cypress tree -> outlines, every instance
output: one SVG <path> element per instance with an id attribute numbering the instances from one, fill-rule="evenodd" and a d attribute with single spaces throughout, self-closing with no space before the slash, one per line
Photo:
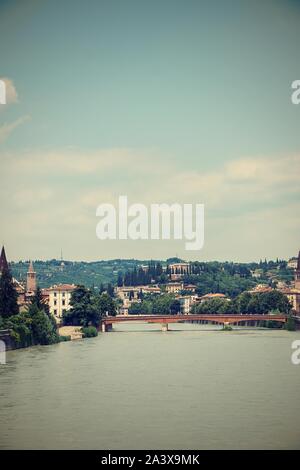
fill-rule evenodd
<path id="1" fill-rule="evenodd" d="M 17 302 L 18 295 L 15 288 L 13 284 L 12 277 L 10 273 L 9 269 L 4 269 L 0 277 L 0 316 L 4 317 L 6 318 L 19 313 L 19 308 Z"/>

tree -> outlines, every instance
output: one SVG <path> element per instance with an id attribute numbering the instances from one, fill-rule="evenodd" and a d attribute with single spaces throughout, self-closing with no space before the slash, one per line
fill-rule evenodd
<path id="1" fill-rule="evenodd" d="M 118 274 L 117 285 L 118 287 L 122 287 L 123 285 L 123 276 L 121 271 L 119 271 Z"/>
<path id="2" fill-rule="evenodd" d="M 71 299 L 70 301 L 71 309 L 63 314 L 63 320 L 64 324 L 75 325 L 79 325 L 86 327 L 91 325 L 97 327 L 100 325 L 101 317 L 106 315 L 106 311 L 110 315 L 116 315 L 116 306 L 111 296 L 104 292 L 101 294 L 95 294 L 83 286 L 78 286 L 72 293 Z"/>
<path id="3" fill-rule="evenodd" d="M 96 305 L 99 312 L 100 316 L 104 316 L 107 314 L 110 316 L 115 316 L 116 314 L 116 305 L 112 298 L 109 294 L 105 293 L 104 293 L 96 299 Z"/>
<path id="4" fill-rule="evenodd" d="M 27 315 L 31 321 L 31 329 L 34 343 L 37 344 L 44 345 L 58 343 L 59 339 L 58 335 L 52 321 L 51 320 L 44 310 L 39 309 L 36 304 L 31 304 L 28 310 Z"/>
<path id="5" fill-rule="evenodd" d="M 7 318 L 11 316 L 19 313 L 19 308 L 17 302 L 18 295 L 15 288 L 13 284 L 12 277 L 8 269 L 4 269 L 0 277 L 0 314 L 3 318 Z"/>
<path id="6" fill-rule="evenodd" d="M 96 300 L 99 296 L 99 294 L 91 294 L 90 290 L 81 285 L 76 287 L 72 293 L 70 302 L 71 308 L 69 311 L 65 312 L 63 316 L 63 320 L 64 324 L 78 325 L 87 326 L 91 325 L 98 326 L 100 322 L 100 312 L 99 312 Z"/>
<path id="7" fill-rule="evenodd" d="M 47 302 L 45 300 L 42 295 L 41 289 L 38 286 L 34 296 L 31 299 L 31 304 L 32 304 L 36 305 L 39 310 L 43 310 L 45 313 L 49 315 L 49 306 Z"/>
<path id="8" fill-rule="evenodd" d="M 114 289 L 111 283 L 108 283 L 107 288 L 107 293 L 110 297 L 114 297 Z"/>

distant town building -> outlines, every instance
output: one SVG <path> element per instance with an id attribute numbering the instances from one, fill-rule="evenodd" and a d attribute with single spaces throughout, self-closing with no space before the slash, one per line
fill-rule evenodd
<path id="1" fill-rule="evenodd" d="M 197 296 L 191 296 L 182 296 L 178 297 L 178 299 L 180 302 L 180 313 L 187 315 L 191 313 L 191 309 L 192 305 L 196 303 L 198 298 Z"/>
<path id="2" fill-rule="evenodd" d="M 139 298 L 140 288 L 131 286 L 127 286 L 129 287 L 116 287 L 115 290 L 115 295 L 123 301 L 126 299 L 129 300 L 136 300 Z"/>
<path id="3" fill-rule="evenodd" d="M 288 260 L 287 267 L 291 269 L 296 269 L 297 267 L 298 259 L 297 257 L 293 257 Z"/>
<path id="4" fill-rule="evenodd" d="M 290 288 L 283 289 L 281 290 L 288 298 L 296 315 L 300 315 L 300 250 L 299 252 L 295 268 L 294 279 L 294 287 Z"/>
<path id="5" fill-rule="evenodd" d="M 216 299 L 225 299 L 227 298 L 225 294 L 221 293 L 209 293 L 200 297 L 200 301 L 201 303 L 207 301 L 207 300 Z"/>
<path id="6" fill-rule="evenodd" d="M 263 272 L 263 270 L 261 269 L 257 269 L 249 271 L 251 272 L 251 276 L 255 278 L 260 278 L 262 276 Z"/>
<path id="7" fill-rule="evenodd" d="M 176 294 L 183 290 L 183 282 L 171 282 L 167 284 L 166 285 L 166 292 L 169 293 Z"/>
<path id="8" fill-rule="evenodd" d="M 76 287 L 74 284 L 60 284 L 58 285 L 54 285 L 42 293 L 49 296 L 49 308 L 50 312 L 55 318 L 58 324 L 62 321 L 63 314 L 71 308 L 70 303 L 72 293 Z"/>
<path id="9" fill-rule="evenodd" d="M 169 269 L 170 279 L 175 281 L 180 279 L 184 276 L 191 273 L 191 268 L 190 263 L 183 262 L 179 262 L 177 263 L 173 263 L 168 266 Z"/>
<path id="10" fill-rule="evenodd" d="M 269 292 L 273 290 L 271 287 L 266 284 L 258 284 L 252 289 L 247 292 L 254 293 L 264 293 Z"/>
<path id="11" fill-rule="evenodd" d="M 194 293 L 196 291 L 197 287 L 196 285 L 190 284 L 186 284 L 183 286 L 183 290 L 188 291 Z"/>
<path id="12" fill-rule="evenodd" d="M 26 291 L 27 295 L 33 294 L 36 292 L 37 286 L 36 277 L 36 273 L 34 270 L 32 261 L 30 261 L 30 262 L 26 277 Z"/>

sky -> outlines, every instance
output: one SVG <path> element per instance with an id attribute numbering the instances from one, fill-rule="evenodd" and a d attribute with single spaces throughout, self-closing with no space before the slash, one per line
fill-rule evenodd
<path id="1" fill-rule="evenodd" d="M 291 83 L 300 77 L 300 1 L 192 0 L 88 0 L 0 0 L 0 76 L 6 83 L 7 103 L 0 107 L 0 243 L 5 243 L 8 259 L 49 259 L 63 257 L 70 260 L 93 260 L 117 258 L 159 259 L 177 256 L 189 260 L 215 260 L 252 261 L 296 256 L 300 247 L 300 184 L 300 105 L 291 104 Z M 205 207 L 205 243 L 201 251 L 186 251 L 183 240 L 99 240 L 96 236 L 96 207 L 102 203 L 117 204 L 119 195 L 127 195 L 130 204 L 175 203 L 203 203 Z"/>

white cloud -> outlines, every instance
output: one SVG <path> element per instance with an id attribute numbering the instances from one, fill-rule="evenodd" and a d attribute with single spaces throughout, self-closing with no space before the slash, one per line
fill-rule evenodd
<path id="1" fill-rule="evenodd" d="M 1 125 L 0 126 L 0 143 L 3 143 L 10 135 L 15 129 L 30 119 L 30 116 L 26 115 L 21 117 L 10 123 L 5 123 Z"/>
<path id="2" fill-rule="evenodd" d="M 196 257 L 238 259 L 244 257 L 256 259 L 264 256 L 264 250 L 271 256 L 272 252 L 281 257 L 284 249 L 292 254 L 298 242 L 299 222 L 296 216 L 300 190 L 298 179 L 300 167 L 300 155 L 286 156 L 281 158 L 251 157 L 231 161 L 218 168 L 202 171 L 189 169 L 182 163 L 164 159 L 156 152 L 126 149 L 105 149 L 83 152 L 76 148 L 58 151 L 21 153 L 16 155 L 8 153 L 3 154 L 1 164 L 3 183 L 0 188 L 0 197 L 6 199 L 7 203 L 2 208 L 0 216 L 4 222 L 3 229 L 7 237 L 17 238 L 16 232 L 26 239 L 26 246 L 37 244 L 44 254 L 45 244 L 49 246 L 49 257 L 53 257 L 53 250 L 59 251 L 62 242 L 72 238 L 72 245 L 80 245 L 70 258 L 95 258 L 100 246 L 95 236 L 96 217 L 95 210 L 100 203 L 109 202 L 116 204 L 120 194 L 128 195 L 128 203 L 140 202 L 148 205 L 154 202 L 204 203 L 206 208 L 206 237 L 204 250 L 199 254 L 192 254 Z M 123 251 L 124 244 L 101 244 L 102 257 L 135 256 L 141 245 L 127 244 L 128 252 Z M 167 245 L 159 242 L 154 245 L 145 245 L 144 257 L 167 256 L 174 254 L 175 245 L 171 243 Z M 192 253 L 180 253 L 184 257 Z"/>
<path id="3" fill-rule="evenodd" d="M 14 84 L 12 80 L 6 77 L 2 78 L 1 79 L 5 82 L 6 88 L 6 98 L 7 104 L 16 103 L 18 102 L 18 96 L 15 85 Z"/>

